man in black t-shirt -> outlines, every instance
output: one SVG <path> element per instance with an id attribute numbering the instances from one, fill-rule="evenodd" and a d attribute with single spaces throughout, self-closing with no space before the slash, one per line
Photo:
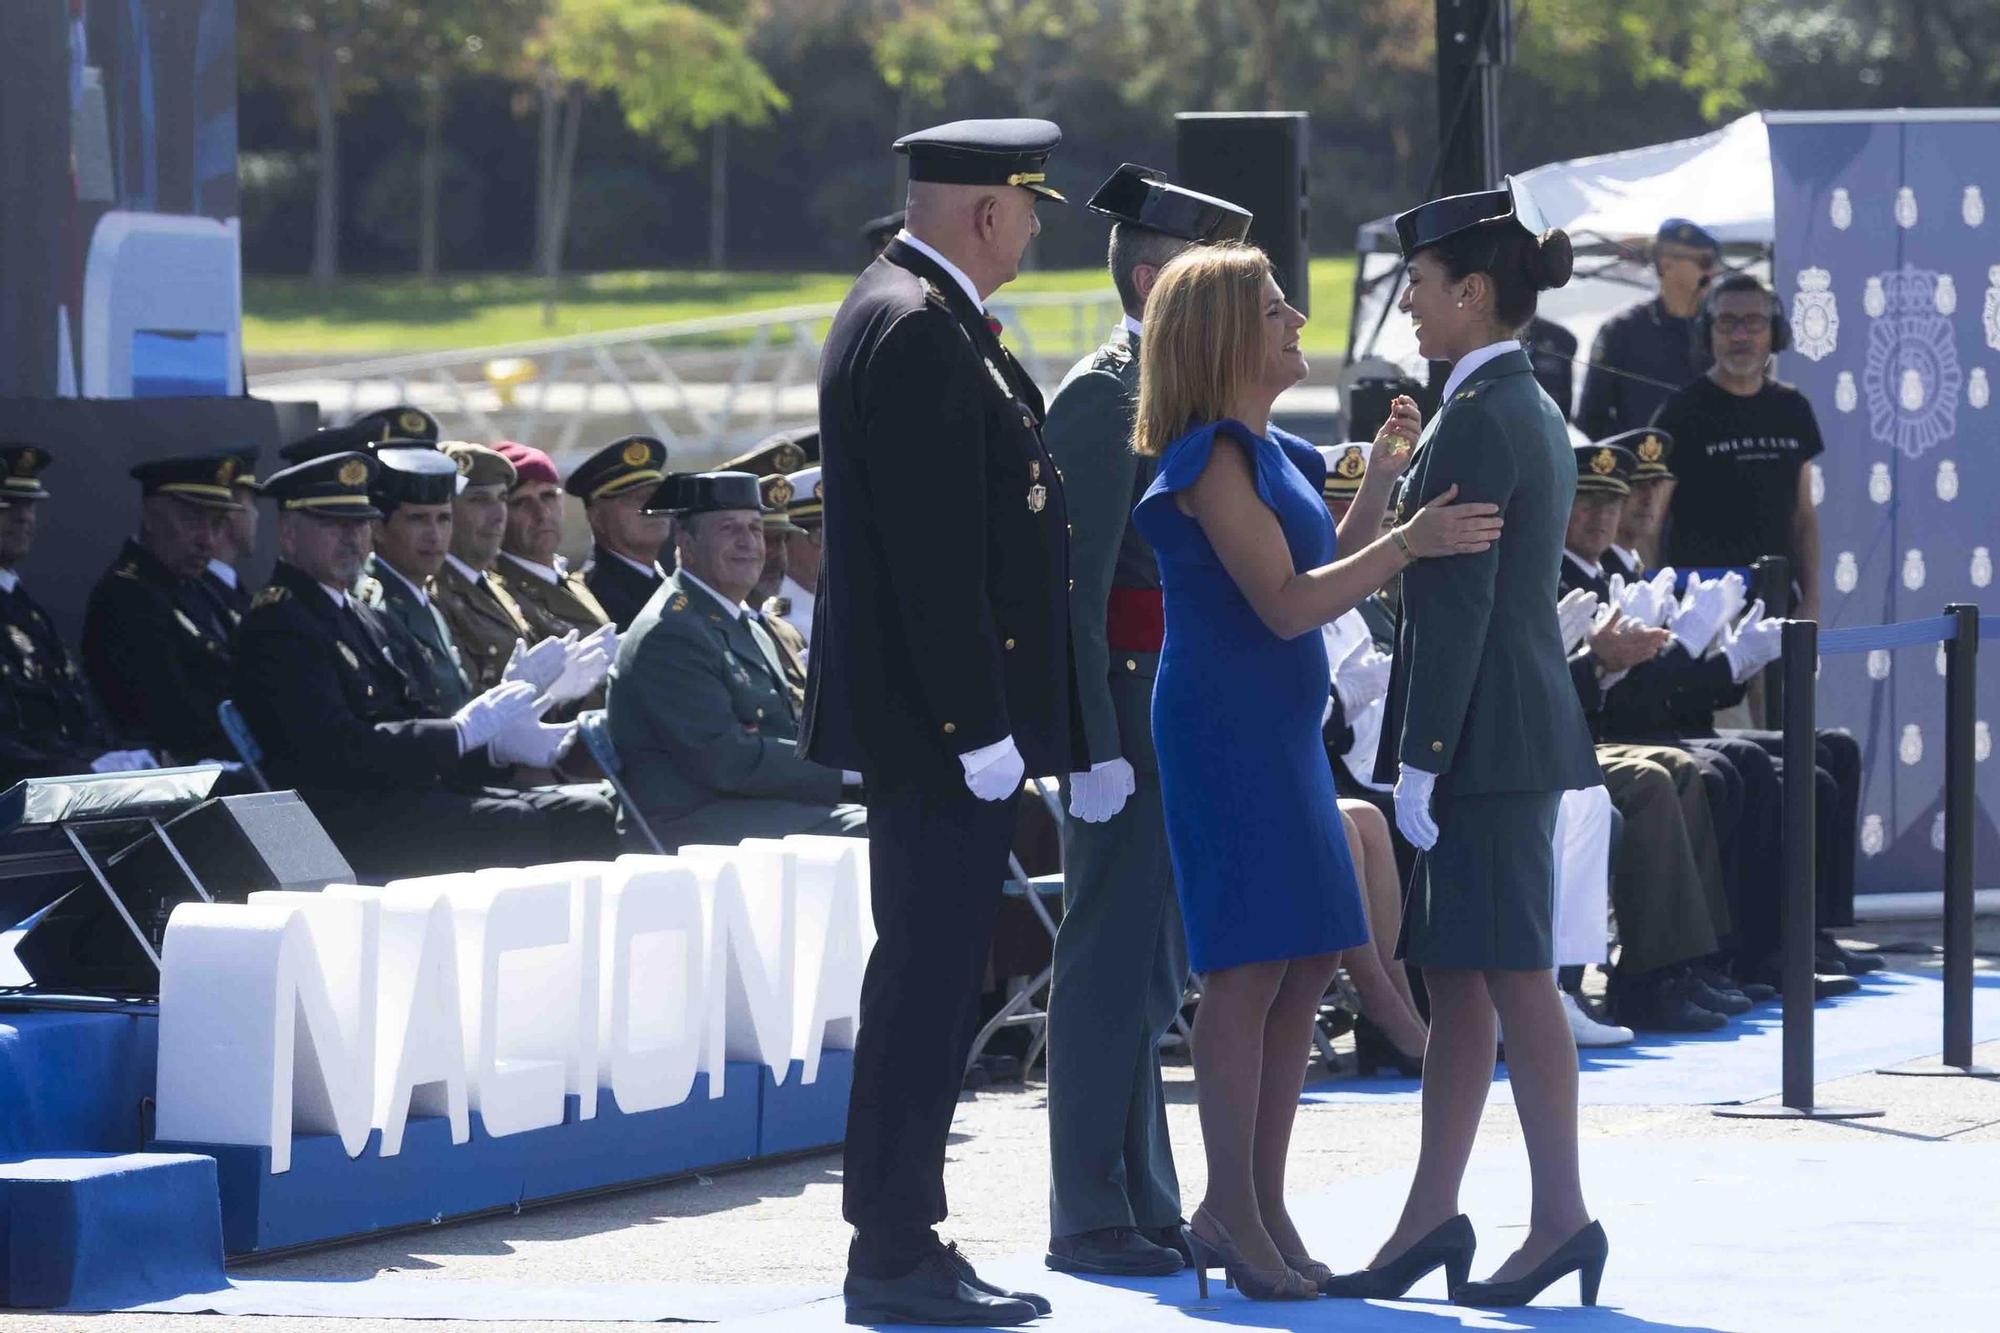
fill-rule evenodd
<path id="1" fill-rule="evenodd" d="M 1603 324 L 1593 342 L 1575 422 L 1592 441 L 1646 426 L 1668 394 L 1695 380 L 1707 369 L 1710 354 L 1693 335 L 1693 324 L 1711 277 L 1720 266 L 1720 244 L 1712 233 L 1685 218 L 1671 218 L 1660 224 L 1652 252 L 1659 291 L 1657 296 L 1624 309 Z"/>
<path id="2" fill-rule="evenodd" d="M 1783 555 L 1789 560 L 1796 587 L 1795 615 L 1808 619 L 1819 618 L 1819 531 L 1810 491 L 1809 462 L 1825 449 L 1811 405 L 1801 392 L 1769 377 L 1775 320 L 1783 314 L 1776 297 L 1752 275 L 1737 273 L 1719 282 L 1709 299 L 1710 345 L 1716 361 L 1705 376 L 1668 398 L 1653 421 L 1676 440 L 1673 468 L 1678 484 L 1669 506 L 1663 559 L 1680 568 L 1746 565 L 1762 555 Z"/>

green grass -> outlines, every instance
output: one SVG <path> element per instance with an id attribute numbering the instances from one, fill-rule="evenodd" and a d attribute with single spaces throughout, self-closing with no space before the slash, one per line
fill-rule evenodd
<path id="1" fill-rule="evenodd" d="M 528 275 L 451 275 L 428 288 L 412 277 L 367 277 L 342 280 L 329 303 L 321 304 L 307 279 L 251 276 L 245 280 L 244 347 L 249 356 L 322 356 L 335 359 L 471 348 L 840 300 L 853 276 L 833 273 L 714 273 L 703 271 L 654 270 L 586 274 L 567 279 L 553 325 L 543 325 L 540 281 Z M 1344 350 L 1353 279 L 1353 257 L 1344 255 L 1312 262 L 1312 302 L 1316 316 L 1305 332 L 1306 354 L 1336 355 Z M 1102 291 L 1109 283 L 1101 269 L 1028 272 L 1008 292 Z M 1068 330 L 1069 315 L 1055 311 L 1031 312 L 1029 332 Z"/>

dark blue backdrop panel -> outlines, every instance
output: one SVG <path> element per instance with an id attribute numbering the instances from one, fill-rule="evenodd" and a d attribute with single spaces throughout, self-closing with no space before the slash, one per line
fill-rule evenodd
<path id="1" fill-rule="evenodd" d="M 1780 373 L 1811 399 L 1827 443 L 1818 476 L 1823 619 L 1828 628 L 1932 617 L 1951 601 L 2000 610 L 1991 588 L 1994 549 L 2000 542 L 2000 404 L 1991 401 L 2000 370 L 2000 111 L 1977 119 L 1878 118 L 1829 123 L 1774 121 L 1769 130 L 1775 190 L 1775 281 L 1792 315 L 1796 349 L 1780 359 Z M 1937 889 L 1942 875 L 1943 655 L 1932 646 L 1824 659 L 1818 695 L 1821 724 L 1853 729 L 1864 749 L 1859 888 L 1865 892 Z M 2000 642 L 1982 653 L 1975 769 L 1981 788 L 1975 835 L 1981 885 L 2000 883 L 2000 832 L 1996 832 L 1990 729 L 2000 718 Z"/>
<path id="2" fill-rule="evenodd" d="M 154 1096 L 157 1051 L 157 1016 L 56 1012 L 0 1013 L 0 1158 L 43 1156 L 76 1151 L 133 1152 L 143 1145 L 141 1102 Z"/>

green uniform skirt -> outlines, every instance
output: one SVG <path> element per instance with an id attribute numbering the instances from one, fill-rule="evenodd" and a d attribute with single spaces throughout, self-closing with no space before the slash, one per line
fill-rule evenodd
<path id="1" fill-rule="evenodd" d="M 1561 792 L 1533 792 L 1434 798 L 1433 807 L 1440 833 L 1436 845 L 1421 854 L 1406 894 L 1397 956 L 1416 966 L 1471 970 L 1546 970 L 1554 968 L 1553 918 L 1555 865 L 1552 841 Z"/>

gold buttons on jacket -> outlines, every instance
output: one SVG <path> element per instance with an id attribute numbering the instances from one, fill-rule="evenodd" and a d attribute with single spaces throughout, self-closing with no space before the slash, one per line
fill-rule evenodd
<path id="1" fill-rule="evenodd" d="M 1004 642 L 1004 650 L 1011 651 L 1016 647 L 1016 639 L 1009 637 Z"/>
<path id="2" fill-rule="evenodd" d="M 1435 753 L 1441 752 L 1443 747 L 1441 741 L 1432 741 L 1429 748 Z"/>
<path id="3" fill-rule="evenodd" d="M 1136 671 L 1137 667 L 1136 660 L 1131 658 L 1126 659 L 1125 666 L 1128 671 Z"/>
<path id="4" fill-rule="evenodd" d="M 757 718 L 762 719 L 765 715 L 765 711 L 762 707 L 758 707 L 755 712 Z"/>
<path id="5" fill-rule="evenodd" d="M 945 722 L 942 727 L 944 734 L 948 735 L 955 734 L 956 728 L 954 723 Z"/>

